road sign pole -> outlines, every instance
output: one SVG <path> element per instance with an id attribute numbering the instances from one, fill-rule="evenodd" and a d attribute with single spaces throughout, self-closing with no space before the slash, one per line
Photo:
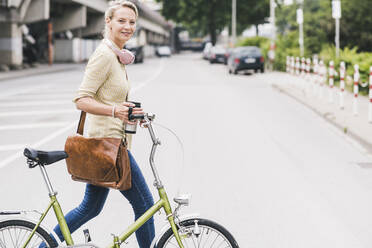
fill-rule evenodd
<path id="1" fill-rule="evenodd" d="M 236 37 L 236 0 L 232 0 L 232 46 L 235 47 Z"/>
<path id="2" fill-rule="evenodd" d="M 300 52 L 301 56 L 304 56 L 304 44 L 303 27 L 303 10 L 304 9 L 301 8 L 297 9 L 297 22 L 299 25 L 299 40 Z"/>
<path id="3" fill-rule="evenodd" d="M 332 16 L 335 20 L 335 39 L 336 53 L 336 57 L 339 58 L 340 40 L 340 27 L 341 9 L 341 1 L 339 0 L 333 0 L 332 3 Z"/>
<path id="4" fill-rule="evenodd" d="M 336 51 L 336 58 L 339 58 L 340 52 L 340 18 L 336 18 L 335 20 L 336 26 L 336 32 L 335 30 L 336 35 L 335 39 Z"/>

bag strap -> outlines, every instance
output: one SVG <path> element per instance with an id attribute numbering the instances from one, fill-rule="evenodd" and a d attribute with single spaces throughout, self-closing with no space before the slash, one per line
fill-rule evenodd
<path id="1" fill-rule="evenodd" d="M 86 112 L 82 111 L 81 112 L 80 118 L 77 131 L 78 134 L 83 135 L 84 130 L 84 126 L 86 117 Z"/>

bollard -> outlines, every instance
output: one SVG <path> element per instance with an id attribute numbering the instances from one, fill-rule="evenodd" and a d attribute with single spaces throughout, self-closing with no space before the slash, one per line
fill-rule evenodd
<path id="1" fill-rule="evenodd" d="M 353 112 L 354 116 L 357 116 L 358 114 L 358 104 L 357 100 L 359 91 L 359 82 L 360 78 L 359 71 L 359 67 L 356 63 L 356 65 L 354 65 L 354 91 L 353 108 Z"/>
<path id="2" fill-rule="evenodd" d="M 369 123 L 372 123 L 372 65 L 370 68 L 369 86 Z"/>
<path id="3" fill-rule="evenodd" d="M 345 83 L 346 69 L 345 62 L 342 61 L 340 64 L 340 109 L 344 109 L 344 99 Z"/>
<path id="4" fill-rule="evenodd" d="M 289 73 L 290 71 L 290 58 L 288 55 L 286 58 L 286 72 Z"/>
<path id="5" fill-rule="evenodd" d="M 294 75 L 295 75 L 295 59 L 292 55 L 291 60 L 291 74 Z"/>
<path id="6" fill-rule="evenodd" d="M 307 82 L 306 85 L 306 91 L 310 91 L 311 83 L 310 85 L 311 79 L 310 73 L 311 67 L 311 60 L 312 59 L 308 58 L 306 60 L 306 69 L 305 67 L 306 72 L 306 76 L 305 78 Z"/>
<path id="7" fill-rule="evenodd" d="M 306 79 L 309 80 L 310 80 L 311 64 L 311 60 L 312 59 L 308 58 L 306 60 L 306 69 L 305 67 L 306 73 Z"/>
<path id="8" fill-rule="evenodd" d="M 299 76 L 300 74 L 300 58 L 298 57 L 296 57 L 296 75 Z"/>
<path id="9" fill-rule="evenodd" d="M 313 89 L 313 93 L 316 97 L 317 93 L 317 89 L 318 77 L 319 64 L 318 66 L 318 60 L 319 59 L 315 58 L 313 60 L 313 86 L 312 84 Z"/>
<path id="10" fill-rule="evenodd" d="M 319 77 L 319 93 L 318 97 L 321 98 L 323 98 L 323 87 L 325 82 L 326 72 L 326 68 L 323 61 L 321 60 L 319 63 L 319 67 L 318 71 Z"/>
<path id="11" fill-rule="evenodd" d="M 332 61 L 330 61 L 329 66 L 329 102 L 332 103 L 333 103 L 333 95 L 334 79 L 334 62 Z"/>
<path id="12" fill-rule="evenodd" d="M 301 60 L 301 75 L 304 79 L 305 75 L 306 65 L 305 63 L 306 61 L 304 57 L 302 57 Z"/>

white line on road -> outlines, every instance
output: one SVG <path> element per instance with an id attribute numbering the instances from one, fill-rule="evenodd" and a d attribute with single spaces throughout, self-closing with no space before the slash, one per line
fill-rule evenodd
<path id="1" fill-rule="evenodd" d="M 44 106 L 56 105 L 60 105 L 72 103 L 72 101 L 65 100 L 62 100 L 58 101 L 30 101 L 14 102 L 10 102 L 0 103 L 0 107 L 12 107 L 37 106 L 41 106 L 46 105 Z"/>
<path id="2" fill-rule="evenodd" d="M 77 124 L 78 123 L 74 122 L 73 123 L 53 133 L 36 143 L 32 145 L 29 146 L 32 148 L 37 148 L 46 143 L 76 126 Z M 0 168 L 2 168 L 6 166 L 15 160 L 19 158 L 23 155 L 23 151 L 19 151 L 6 159 L 1 161 L 0 164 Z"/>
<path id="3" fill-rule="evenodd" d="M 0 113 L 0 117 L 33 115 L 55 114 L 66 113 L 72 113 L 77 111 L 75 110 L 56 110 L 54 111 L 34 111 L 16 112 Z M 30 146 L 33 148 L 37 148 L 46 143 L 70 129 L 77 125 L 76 123 L 72 123 L 66 127 L 57 131 L 46 137 L 42 140 Z M 155 80 L 161 73 L 164 69 L 164 59 L 162 59 L 160 65 L 158 69 L 151 77 L 144 81 L 139 83 L 139 85 L 131 90 L 131 93 L 135 93 L 144 87 L 149 83 Z M 19 151 L 6 159 L 0 162 L 0 169 L 8 165 L 23 155 L 23 151 Z M 2 96 L 7 96 L 16 95 L 11 92 Z"/>
<path id="4" fill-rule="evenodd" d="M 8 151 L 19 150 L 25 147 L 27 145 L 23 144 L 11 144 L 13 145 L 8 145 L 0 146 L 0 152 Z"/>
<path id="5" fill-rule="evenodd" d="M 153 75 L 144 81 L 143 82 L 139 82 L 139 85 L 133 88 L 130 93 L 133 94 L 138 91 L 142 88 L 146 86 L 149 83 L 155 80 L 161 73 L 164 69 L 164 59 L 161 59 L 160 65 L 156 72 L 152 74 Z"/>
<path id="6" fill-rule="evenodd" d="M 15 100 L 19 101 L 20 100 L 28 100 L 32 99 L 36 100 L 43 99 L 41 100 L 54 99 L 66 99 L 66 101 L 68 101 L 72 102 L 73 97 L 75 96 L 75 92 L 73 93 L 57 93 L 59 94 L 54 93 L 42 94 L 38 92 L 38 93 L 27 94 L 23 95 L 10 96 L 8 97 L 0 98 L 0 101 L 7 101 L 11 100 L 11 101 Z"/>
<path id="7" fill-rule="evenodd" d="M 78 111 L 74 109 L 69 109 L 67 110 L 56 110 L 50 111 L 52 110 L 31 111 L 22 111 L 14 112 L 16 111 L 8 112 L 4 112 L 0 113 L 0 117 L 20 116 L 41 115 L 55 114 L 74 113 Z"/>
<path id="8" fill-rule="evenodd" d="M 47 122 L 45 123 L 36 123 L 30 124 L 12 125 L 8 125 L 0 126 L 0 131 L 3 130 L 18 130 L 40 128 L 57 127 L 61 127 L 65 126 L 69 124 L 69 122 Z"/>

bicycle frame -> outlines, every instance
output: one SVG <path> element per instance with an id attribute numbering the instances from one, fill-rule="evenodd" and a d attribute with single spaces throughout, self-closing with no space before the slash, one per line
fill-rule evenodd
<path id="1" fill-rule="evenodd" d="M 145 122 L 144 126 L 148 128 L 153 142 L 150 158 L 150 163 L 155 179 L 154 186 L 157 188 L 160 199 L 138 219 L 132 224 L 118 237 L 115 236 L 113 242 L 107 248 L 119 248 L 121 243 L 125 242 L 128 237 L 132 234 L 161 209 L 163 208 L 180 248 L 184 248 L 175 223 L 171 206 L 164 188 L 160 180 L 154 161 L 154 156 L 158 145 L 160 145 L 160 141 L 156 137 L 152 127 L 151 121 L 154 119 L 154 115 L 150 115 L 146 114 L 144 117 Z M 30 235 L 22 248 L 26 247 L 30 241 L 36 230 L 40 225 L 51 208 L 53 207 L 53 209 L 61 229 L 62 234 L 68 246 L 74 245 L 74 243 L 59 203 L 56 197 L 56 193 L 53 189 L 45 168 L 43 165 L 39 165 L 45 182 L 49 191 L 50 203 L 36 224 Z"/>

